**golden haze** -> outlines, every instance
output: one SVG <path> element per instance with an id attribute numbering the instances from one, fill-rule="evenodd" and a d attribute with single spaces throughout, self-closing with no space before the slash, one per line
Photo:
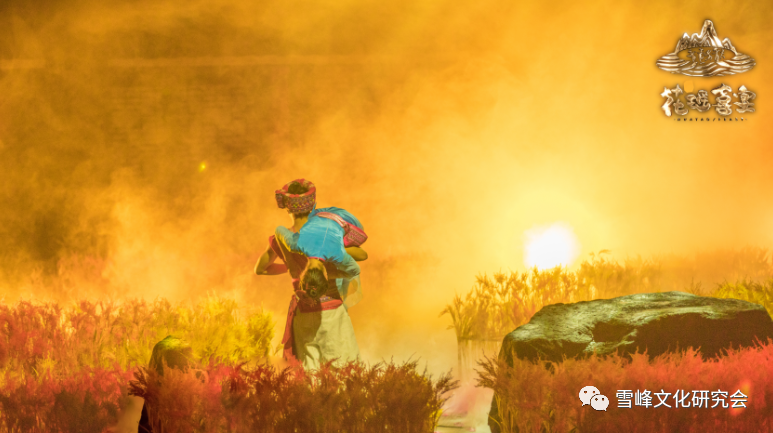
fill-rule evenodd
<path id="1" fill-rule="evenodd" d="M 371 239 L 366 245 L 371 258 L 364 265 L 365 300 L 351 312 L 365 359 L 420 356 L 435 370 L 455 366 L 455 339 L 447 317 L 436 317 L 455 292 L 467 291 L 477 273 L 522 268 L 524 231 L 556 221 L 571 225 L 581 244 L 581 255 L 608 248 L 617 256 L 663 253 L 689 254 L 710 249 L 770 244 L 773 237 L 771 115 L 766 102 L 773 90 L 769 77 L 773 58 L 773 37 L 768 20 L 773 6 L 759 2 L 655 1 L 630 6 L 615 2 L 425 2 L 330 1 L 317 3 L 277 1 L 16 2 L 3 5 L 0 56 L 1 267 L 5 297 L 162 296 L 181 301 L 211 291 L 274 310 L 280 330 L 290 290 L 287 277 L 255 277 L 250 271 L 276 225 L 289 223 L 285 212 L 276 208 L 272 192 L 289 180 L 303 176 L 316 182 L 320 205 L 346 207 L 362 220 Z M 718 79 L 691 79 L 697 90 L 744 84 L 758 94 L 757 111 L 741 123 L 677 123 L 663 116 L 661 91 L 689 79 L 657 70 L 655 60 L 672 50 L 682 33 L 698 32 L 707 17 L 740 50 L 758 60 L 751 73 Z M 52 293 L 30 291 L 34 281 L 52 281 L 64 274 L 71 257 L 92 257 L 95 271 L 76 261 L 77 273 Z"/>

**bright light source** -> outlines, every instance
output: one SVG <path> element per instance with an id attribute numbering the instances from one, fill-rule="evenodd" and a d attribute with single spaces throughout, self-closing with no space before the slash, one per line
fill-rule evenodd
<path id="1" fill-rule="evenodd" d="M 562 223 L 556 223 L 548 226 L 533 228 L 525 232 L 526 241 L 525 246 L 525 263 L 529 268 L 536 267 L 540 269 L 547 269 L 559 266 L 568 266 L 572 264 L 579 254 L 579 243 L 571 227 Z"/>

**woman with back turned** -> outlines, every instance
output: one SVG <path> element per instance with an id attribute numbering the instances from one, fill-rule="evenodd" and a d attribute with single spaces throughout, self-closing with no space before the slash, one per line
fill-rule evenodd
<path id="1" fill-rule="evenodd" d="M 358 246 L 345 247 L 344 240 L 348 232 L 354 231 L 363 235 L 361 223 L 347 211 L 337 208 L 316 209 L 316 190 L 312 182 L 299 178 L 276 191 L 277 204 L 288 211 L 293 223 L 290 228 L 278 227 L 269 240 L 269 245 L 254 268 L 257 275 L 274 275 L 290 271 L 295 292 L 292 296 L 283 341 L 285 358 L 291 362 L 301 362 L 305 368 L 318 368 L 320 363 L 336 359 L 340 363 L 356 359 L 360 354 L 347 310 L 361 299 L 360 269 L 356 261 L 367 259 L 367 253 Z M 284 265 L 273 263 L 278 258 L 282 258 Z"/>

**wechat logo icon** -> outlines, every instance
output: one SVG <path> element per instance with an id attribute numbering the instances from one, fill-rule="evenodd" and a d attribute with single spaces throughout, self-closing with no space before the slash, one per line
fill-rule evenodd
<path id="1" fill-rule="evenodd" d="M 579 393 L 579 397 L 581 402 L 582 402 L 582 406 L 589 405 L 594 409 L 598 411 L 606 411 L 609 404 L 609 399 L 605 396 L 601 394 L 597 387 L 591 386 L 586 386 L 581 389 Z"/>

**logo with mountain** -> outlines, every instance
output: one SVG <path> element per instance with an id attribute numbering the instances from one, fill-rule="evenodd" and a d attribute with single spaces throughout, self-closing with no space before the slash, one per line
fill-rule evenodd
<path id="1" fill-rule="evenodd" d="M 691 37 L 686 33 L 680 38 L 673 53 L 666 54 L 659 59 L 656 64 L 661 69 L 670 73 L 699 77 L 725 76 L 743 73 L 752 69 L 756 64 L 755 60 L 746 54 L 739 53 L 727 37 L 721 41 L 711 20 L 705 20 L 700 33 L 693 33 Z"/>

